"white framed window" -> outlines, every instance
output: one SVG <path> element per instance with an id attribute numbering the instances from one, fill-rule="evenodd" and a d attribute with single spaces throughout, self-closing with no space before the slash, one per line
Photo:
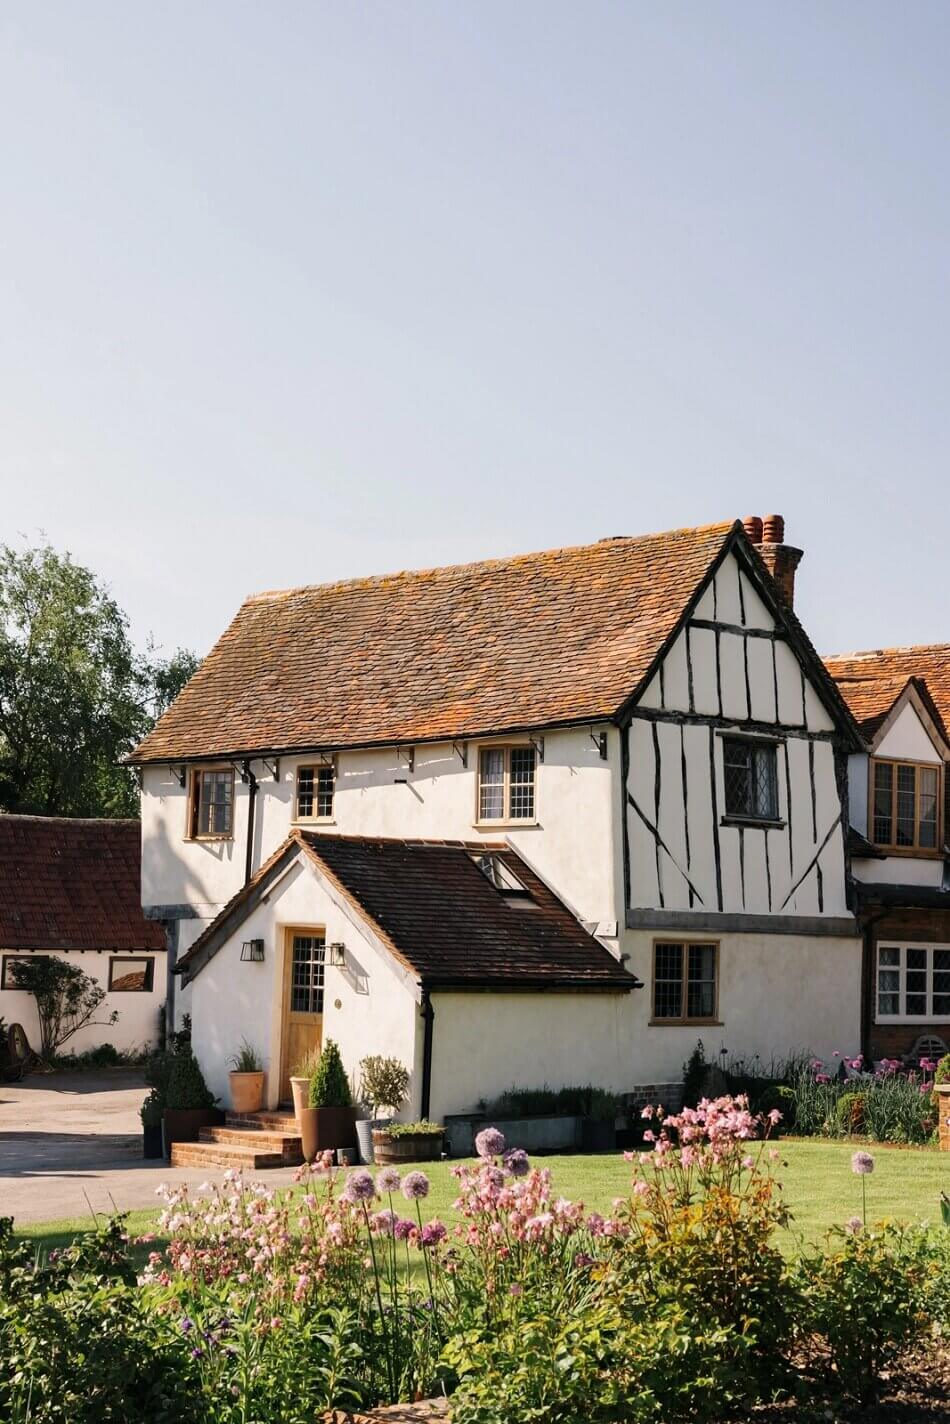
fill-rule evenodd
<path id="1" fill-rule="evenodd" d="M 335 788 L 335 765 L 325 764 L 302 766 L 297 770 L 295 801 L 295 817 L 296 821 L 315 820 L 331 820 L 333 816 Z"/>
<path id="2" fill-rule="evenodd" d="M 927 1022 L 939 1020 L 950 1021 L 950 945 L 894 944 L 881 943 L 877 948 L 876 1019 Z"/>
<path id="3" fill-rule="evenodd" d="M 536 785 L 537 753 L 533 745 L 480 748 L 478 766 L 477 819 L 479 823 L 501 823 L 513 821 L 534 821 L 536 817 Z"/>

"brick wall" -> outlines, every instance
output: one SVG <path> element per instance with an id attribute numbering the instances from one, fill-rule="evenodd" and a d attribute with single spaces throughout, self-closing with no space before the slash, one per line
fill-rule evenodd
<path id="1" fill-rule="evenodd" d="M 878 943 L 892 941 L 908 943 L 950 944 L 950 910 L 901 909 L 892 911 L 873 926 L 873 952 L 869 969 L 868 995 L 872 1007 L 868 1049 L 871 1059 L 901 1058 L 909 1054 L 920 1036 L 931 1035 L 939 1037 L 950 1047 L 950 1022 L 902 1024 L 876 1021 L 876 971 Z"/>

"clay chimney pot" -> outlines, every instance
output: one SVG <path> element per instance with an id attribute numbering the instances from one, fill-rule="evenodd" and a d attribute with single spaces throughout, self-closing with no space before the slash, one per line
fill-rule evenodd
<path id="1" fill-rule="evenodd" d="M 745 532 L 751 543 L 756 544 L 761 543 L 763 535 L 763 520 L 757 516 L 748 516 L 743 521 L 743 527 Z"/>
<path id="2" fill-rule="evenodd" d="M 782 544 L 784 540 L 785 529 L 783 516 L 774 514 L 764 516 L 762 523 L 762 533 L 761 542 L 766 543 Z"/>

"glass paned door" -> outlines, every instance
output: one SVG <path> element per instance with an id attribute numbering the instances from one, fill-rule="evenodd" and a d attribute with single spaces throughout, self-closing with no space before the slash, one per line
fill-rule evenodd
<path id="1" fill-rule="evenodd" d="M 316 930 L 288 929 L 285 950 L 281 1082 L 281 1102 L 287 1102 L 291 1100 L 290 1078 L 309 1051 L 321 1048 L 325 974 L 325 933 Z"/>

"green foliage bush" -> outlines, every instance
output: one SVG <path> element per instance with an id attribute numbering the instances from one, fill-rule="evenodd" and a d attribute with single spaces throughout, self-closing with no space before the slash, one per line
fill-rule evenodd
<path id="1" fill-rule="evenodd" d="M 546 1085 L 540 1088 L 510 1088 L 496 1099 L 484 1104 L 485 1115 L 490 1119 L 505 1120 L 554 1115 L 587 1117 L 597 1121 L 612 1121 L 623 1109 L 623 1100 L 617 1095 L 589 1084 L 582 1086 L 567 1086 L 554 1090 Z"/>
<path id="2" fill-rule="evenodd" d="M 333 1040 L 328 1040 L 322 1052 L 316 1069 L 310 1081 L 309 1096 L 309 1107 L 315 1108 L 352 1106 L 352 1099 L 349 1082 L 344 1068 L 338 1046 Z"/>
<path id="3" fill-rule="evenodd" d="M 189 1046 L 181 1051 L 173 1054 L 170 1073 L 167 1082 L 166 1107 L 175 1110 L 184 1110 L 208 1108 L 215 1106 L 216 1099 L 207 1087 L 193 1049 Z"/>
<path id="4" fill-rule="evenodd" d="M 416 1135 L 429 1136 L 442 1136 L 445 1130 L 443 1124 L 427 1120 L 421 1120 L 416 1122 L 404 1123 L 391 1123 L 383 1130 L 389 1137 L 396 1138 Z"/>
<path id="5" fill-rule="evenodd" d="M 359 1098 L 372 1109 L 388 1108 L 393 1112 L 397 1112 L 408 1095 L 410 1076 L 408 1069 L 399 1059 L 372 1054 L 361 1060 Z"/>
<path id="6" fill-rule="evenodd" d="M 835 1125 L 840 1135 L 862 1134 L 866 1129 L 866 1104 L 867 1094 L 863 1091 L 847 1091 L 839 1097 L 835 1106 Z"/>

